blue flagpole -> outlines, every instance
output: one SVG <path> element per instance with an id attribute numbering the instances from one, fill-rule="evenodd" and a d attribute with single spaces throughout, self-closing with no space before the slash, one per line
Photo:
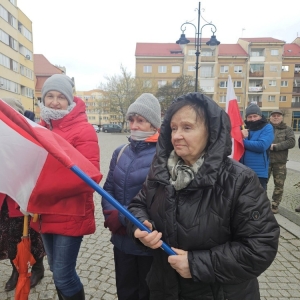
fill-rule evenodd
<path id="1" fill-rule="evenodd" d="M 79 168 L 76 166 L 74 166 L 70 169 L 77 175 L 85 182 L 102 196 L 120 212 L 129 220 L 134 224 L 142 231 L 146 231 L 151 234 L 151 230 L 142 223 L 131 213 L 126 209 L 115 199 L 88 176 Z M 167 254 L 172 255 L 176 255 L 176 253 L 164 242 L 163 242 L 161 247 Z"/>

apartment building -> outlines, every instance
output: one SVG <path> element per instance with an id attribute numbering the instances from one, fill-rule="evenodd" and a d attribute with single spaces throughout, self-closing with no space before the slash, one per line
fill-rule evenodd
<path id="1" fill-rule="evenodd" d="M 241 113 L 243 116 L 246 107 L 252 102 L 256 102 L 261 108 L 267 118 L 272 110 L 280 108 L 284 113 L 284 121 L 295 129 L 300 132 L 300 38 L 295 39 L 292 43 L 288 44 L 284 41 L 267 37 L 265 38 L 240 38 L 236 44 L 220 44 L 217 48 L 213 49 L 206 45 L 207 38 L 201 39 L 201 47 L 198 73 L 199 83 L 201 90 L 225 109 L 226 103 L 227 83 L 228 75 L 231 75 Z M 195 38 L 189 38 L 190 44 L 181 45 L 166 43 L 137 43 L 135 55 L 136 59 L 136 77 L 142 79 L 145 86 L 152 86 L 159 87 L 165 84 L 174 82 L 177 77 L 184 75 L 195 76 L 195 64 L 196 60 L 195 51 Z"/>
<path id="2" fill-rule="evenodd" d="M 1 0 L 0 3 L 0 81 L 0 97 L 13 97 L 20 100 L 26 110 L 33 110 L 34 84 L 33 59 L 32 25 L 32 23 L 29 19 L 17 6 L 17 0 Z"/>
<path id="3" fill-rule="evenodd" d="M 87 117 L 88 117 L 88 122 L 95 125 L 99 125 L 101 126 L 103 124 L 110 123 L 108 120 L 110 119 L 109 108 L 110 106 L 108 102 L 103 99 L 103 91 L 99 89 L 92 89 L 94 90 L 84 91 L 76 91 L 75 95 L 85 101 Z"/>

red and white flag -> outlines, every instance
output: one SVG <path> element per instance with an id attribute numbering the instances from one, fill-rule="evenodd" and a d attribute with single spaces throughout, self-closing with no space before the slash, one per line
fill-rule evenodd
<path id="1" fill-rule="evenodd" d="M 58 208 L 57 203 L 63 199 L 71 197 L 88 191 L 93 192 L 91 187 L 69 169 L 73 166 L 77 166 L 98 184 L 103 176 L 98 169 L 86 158 L 62 137 L 24 117 L 0 99 L 0 192 L 8 195 L 17 202 L 20 207 L 25 211 L 36 213 L 45 213 L 52 214 L 61 213 L 61 201 Z M 66 214 L 72 214 L 72 207 L 66 207 Z"/>
<path id="2" fill-rule="evenodd" d="M 231 123 L 232 150 L 232 152 L 230 156 L 231 157 L 236 160 L 239 161 L 242 156 L 244 152 L 244 148 L 243 139 L 241 131 L 241 126 L 243 125 L 243 121 L 240 112 L 237 102 L 237 99 L 234 90 L 233 85 L 230 74 L 228 77 L 227 87 L 226 104 L 226 111 L 229 116 Z"/>

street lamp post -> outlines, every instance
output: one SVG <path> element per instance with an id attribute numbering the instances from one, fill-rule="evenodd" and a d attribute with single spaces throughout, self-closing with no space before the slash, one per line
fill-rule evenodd
<path id="1" fill-rule="evenodd" d="M 210 47 L 213 51 L 220 43 L 216 38 L 215 33 L 217 30 L 215 25 L 210 22 L 205 23 L 200 29 L 200 20 L 201 12 L 200 10 L 201 6 L 201 2 L 199 2 L 198 11 L 198 27 L 196 27 L 193 23 L 187 22 L 186 22 L 181 25 L 181 29 L 182 33 L 179 40 L 175 42 L 180 45 L 188 44 L 191 41 L 186 38 L 184 33 L 186 29 L 186 27 L 182 27 L 188 24 L 191 25 L 195 28 L 195 45 L 196 53 L 195 51 L 196 58 L 196 62 L 195 67 L 196 71 L 195 86 L 195 92 L 197 92 L 198 84 L 199 59 L 201 48 L 201 43 L 202 31 L 203 27 L 208 26 L 212 26 L 211 30 L 213 34 L 208 42 L 206 42 L 206 45 L 210 46 Z"/>

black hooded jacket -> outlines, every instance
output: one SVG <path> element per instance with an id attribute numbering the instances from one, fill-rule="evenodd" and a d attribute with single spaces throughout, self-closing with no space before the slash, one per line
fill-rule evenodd
<path id="1" fill-rule="evenodd" d="M 185 188 L 176 192 L 169 181 L 170 177 L 167 167 L 167 162 L 169 155 L 172 150 L 170 121 L 171 117 L 167 114 L 162 125 L 155 156 L 147 179 L 138 195 L 132 201 L 128 209 L 141 221 L 149 220 L 157 230 L 163 234 L 162 238 L 168 245 L 188 251 L 189 265 L 192 279 L 184 279 L 167 263 L 167 254 L 161 249 L 154 250 L 154 261 L 150 272 L 147 278 L 151 293 L 150 299 L 161 300 L 191 299 L 208 300 L 260 300 L 257 277 L 268 268 L 276 256 L 279 236 L 279 227 L 270 209 L 270 203 L 256 175 L 252 170 L 228 157 L 231 153 L 230 121 L 227 114 L 214 101 L 200 93 L 191 93 L 176 99 L 180 102 L 185 96 L 195 101 L 200 101 L 204 107 L 209 123 L 209 140 L 203 164 L 198 171 L 193 181 Z M 132 236 L 136 227 L 131 224 L 128 229 Z"/>

